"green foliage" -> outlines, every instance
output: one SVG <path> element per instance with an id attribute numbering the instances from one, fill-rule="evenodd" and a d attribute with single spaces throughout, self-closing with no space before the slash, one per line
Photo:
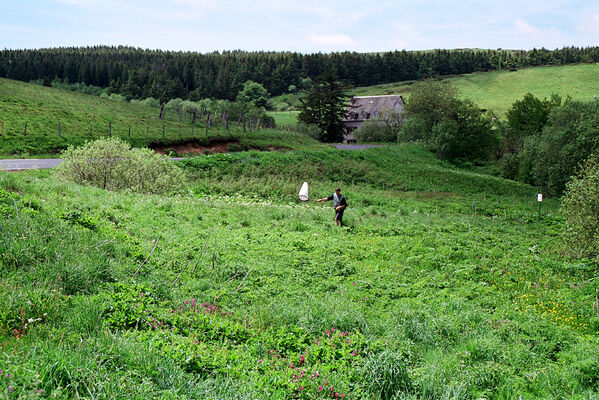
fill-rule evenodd
<path id="1" fill-rule="evenodd" d="M 59 218 L 68 222 L 74 225 L 77 225 L 88 229 L 93 230 L 97 229 L 97 222 L 94 218 L 79 211 L 65 211 L 60 214 Z"/>
<path id="2" fill-rule="evenodd" d="M 266 108 L 268 103 L 269 98 L 269 94 L 267 90 L 259 83 L 249 80 L 244 83 L 243 88 L 239 93 L 237 97 L 238 102 L 253 104 L 252 105 L 259 108 Z"/>
<path id="3" fill-rule="evenodd" d="M 107 304 L 103 314 L 106 322 L 112 329 L 125 329 L 129 328 L 144 329 L 148 329 L 152 324 L 152 316 L 151 312 L 156 310 L 156 300 L 150 287 L 142 283 L 130 282 L 114 283 L 113 291 L 109 296 Z"/>
<path id="4" fill-rule="evenodd" d="M 16 194 L 17 211 L 0 217 L 0 311 L 2 352 L 0 397 L 232 399 L 351 398 L 546 398 L 591 397 L 596 395 L 597 318 L 593 314 L 596 266 L 585 260 L 571 261 L 560 254 L 562 222 L 556 199 L 545 200 L 541 222 L 536 222 L 535 188 L 456 167 L 439 160 L 421 146 L 411 144 L 355 151 L 252 152 L 204 156 L 182 162 L 192 179 L 191 192 L 168 196 L 106 191 L 59 181 L 42 172 L 0 173 L 0 189 Z M 296 201 L 301 181 L 309 180 L 311 197 L 327 196 L 336 184 L 342 187 L 350 205 L 345 214 L 349 227 L 335 228 L 330 205 Z M 94 231 L 58 219 L 59 214 L 75 210 L 96 220 Z M 37 203 L 35 214 L 22 212 Z"/>
<path id="5" fill-rule="evenodd" d="M 432 147 L 440 159 L 454 160 L 458 159 L 484 161 L 488 159 L 497 146 L 497 141 L 491 130 L 491 119 L 481 114 L 481 110 L 468 100 L 458 99 L 456 89 L 450 85 L 429 81 L 415 88 L 406 104 L 406 111 L 408 118 L 417 120 L 409 123 L 399 136 L 402 140 L 417 140 L 422 139 Z"/>
<path id="6" fill-rule="evenodd" d="M 418 116 L 413 117 L 408 119 L 403 125 L 398 133 L 398 142 L 424 141 L 429 139 L 430 135 L 429 131 L 427 131 L 426 122 L 422 117 Z"/>
<path id="7" fill-rule="evenodd" d="M 451 118 L 454 108 L 454 102 L 457 98 L 457 91 L 455 87 L 447 83 L 441 83 L 433 81 L 426 81 L 412 89 L 410 96 L 405 105 L 405 110 L 408 118 L 419 117 L 424 121 L 427 132 L 432 131 L 433 126 L 442 121 Z"/>
<path id="8" fill-rule="evenodd" d="M 164 156 L 159 155 L 148 149 L 133 149 L 126 143 L 117 138 L 101 139 L 94 142 L 90 142 L 80 148 L 71 147 L 62 153 L 64 160 L 55 171 L 56 176 L 79 184 L 95 186 L 106 190 L 122 190 L 127 189 L 142 193 L 162 193 L 180 188 L 183 180 L 183 174 L 178 168 Z"/>
<path id="9" fill-rule="evenodd" d="M 522 99 L 515 102 L 506 114 L 506 117 L 508 129 L 506 133 L 510 148 L 517 150 L 521 148 L 523 139 L 529 136 L 540 134 L 547 121 L 549 114 L 552 108 L 561 106 L 561 97 L 554 93 L 550 99 L 546 99 L 540 100 L 530 93 L 527 93 Z"/>
<path id="10" fill-rule="evenodd" d="M 149 97 L 143 100 L 138 100 L 134 99 L 130 100 L 130 103 L 133 104 L 141 105 L 154 108 L 159 108 L 160 106 L 160 102 L 159 100 L 152 97 Z"/>
<path id="11" fill-rule="evenodd" d="M 403 113 L 401 113 L 390 111 L 382 112 L 376 119 L 371 119 L 364 121 L 361 125 L 355 132 L 359 141 L 364 142 L 397 142 L 398 132 L 402 127 L 405 122 Z"/>
<path id="12" fill-rule="evenodd" d="M 599 138 L 596 133 L 599 122 L 599 102 L 595 101 L 583 103 L 576 101 L 571 101 L 552 110 L 545 128 L 541 134 L 525 141 L 519 159 L 519 177 L 522 181 L 531 183 L 539 186 L 547 193 L 553 195 L 561 195 L 565 189 L 567 183 L 576 172 L 577 168 L 592 154 L 599 150 Z"/>
<path id="13" fill-rule="evenodd" d="M 385 124 L 384 122 L 372 119 L 364 122 L 361 125 L 355 132 L 355 134 L 360 142 L 395 142 L 397 138 L 399 127 Z"/>
<path id="14" fill-rule="evenodd" d="M 564 240 L 568 246 L 571 255 L 575 257 L 582 257 L 595 258 L 599 257 L 599 157 L 595 155 L 585 162 L 577 176 L 568 184 L 562 206 L 562 210 L 565 219 Z"/>
<path id="15" fill-rule="evenodd" d="M 15 211 L 16 199 L 18 198 L 18 194 L 13 192 L 9 192 L 4 189 L 0 188 L 0 215 L 5 215 L 11 213 Z"/>
<path id="16" fill-rule="evenodd" d="M 346 113 L 347 102 L 348 98 L 344 91 L 344 87 L 338 80 L 337 76 L 331 70 L 326 73 L 314 81 L 310 87 L 305 92 L 305 96 L 300 100 L 298 121 L 310 125 L 316 125 L 320 130 L 319 140 L 326 142 L 339 142 L 342 138 L 343 125 L 342 120 Z"/>
<path id="17" fill-rule="evenodd" d="M 365 376 L 366 390 L 374 399 L 390 399 L 398 393 L 410 391 L 412 386 L 409 374 L 405 365 L 405 361 L 401 355 L 391 351 L 385 351 L 379 354 L 370 356 L 364 367 L 366 372 Z"/>

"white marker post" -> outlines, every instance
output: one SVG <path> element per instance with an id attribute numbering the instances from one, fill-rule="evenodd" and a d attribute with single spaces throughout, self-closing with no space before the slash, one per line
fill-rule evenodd
<path id="1" fill-rule="evenodd" d="M 538 218 L 538 222 L 540 222 L 541 214 L 541 206 L 543 199 L 543 195 L 540 193 L 537 194 L 537 199 L 539 206 Z"/>

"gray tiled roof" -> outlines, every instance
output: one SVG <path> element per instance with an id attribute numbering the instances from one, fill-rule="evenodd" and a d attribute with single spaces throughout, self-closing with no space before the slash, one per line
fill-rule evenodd
<path id="1" fill-rule="evenodd" d="M 376 113 L 380 113 L 389 110 L 393 110 L 402 111 L 404 102 L 401 95 L 385 95 L 381 96 L 355 96 L 351 98 L 350 103 L 347 109 L 348 120 L 364 120 L 363 113 L 368 113 L 370 118 L 374 117 Z M 358 114 L 358 118 L 350 118 L 349 114 L 353 112 Z"/>

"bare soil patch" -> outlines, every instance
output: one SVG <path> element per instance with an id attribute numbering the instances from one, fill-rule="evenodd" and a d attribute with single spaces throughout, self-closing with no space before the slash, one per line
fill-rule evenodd
<path id="1" fill-rule="evenodd" d="M 213 140 L 207 144 L 194 141 L 165 145 L 150 145 L 151 149 L 160 154 L 169 154 L 174 151 L 177 155 L 194 155 L 203 154 L 226 153 L 234 151 L 240 151 L 242 148 L 240 141 L 236 140 Z M 280 146 L 274 146 L 273 145 L 261 147 L 251 146 L 246 150 L 269 151 L 283 151 L 287 149 Z"/>
<path id="2" fill-rule="evenodd" d="M 167 154 L 173 151 L 180 155 L 193 155 L 209 153 L 209 154 L 216 153 L 227 153 L 231 151 L 230 146 L 233 145 L 240 146 L 240 142 L 236 140 L 232 140 L 230 141 L 213 141 L 208 144 L 204 144 L 197 142 L 193 142 L 193 141 L 175 144 L 150 146 L 153 150 L 160 154 Z"/>

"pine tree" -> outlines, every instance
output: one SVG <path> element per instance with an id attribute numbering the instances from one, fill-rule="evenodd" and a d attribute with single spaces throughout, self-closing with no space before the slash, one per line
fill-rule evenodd
<path id="1" fill-rule="evenodd" d="M 320 139 L 325 142 L 336 142 L 342 139 L 343 124 L 342 121 L 346 113 L 347 102 L 348 98 L 344 91 L 344 87 L 333 72 L 330 70 L 323 75 L 315 80 L 307 90 L 305 96 L 300 102 L 298 120 L 310 125 L 315 125 L 319 127 L 321 131 Z"/>

